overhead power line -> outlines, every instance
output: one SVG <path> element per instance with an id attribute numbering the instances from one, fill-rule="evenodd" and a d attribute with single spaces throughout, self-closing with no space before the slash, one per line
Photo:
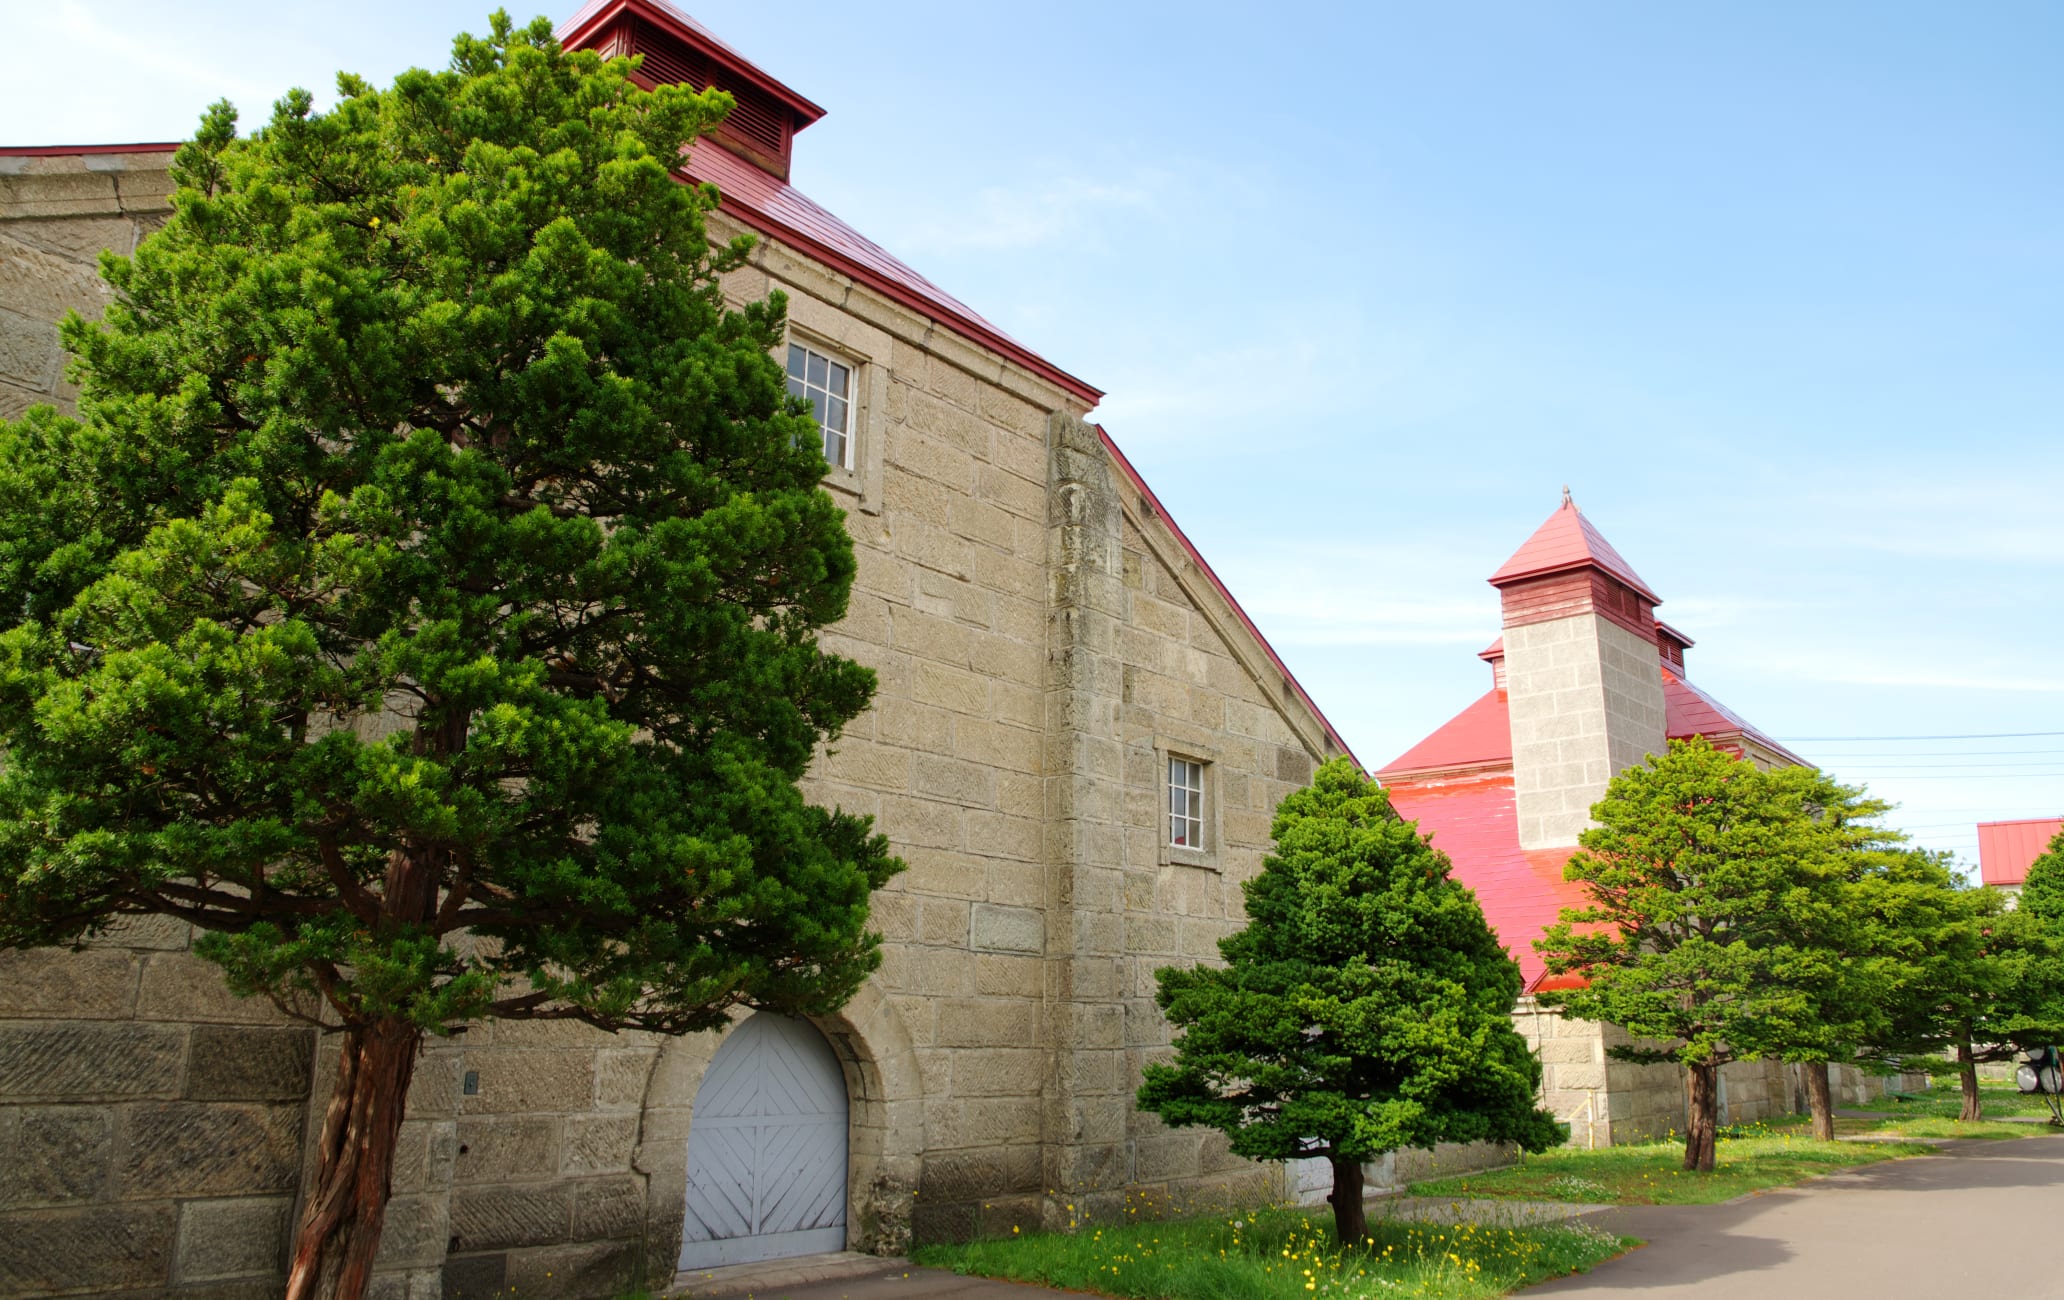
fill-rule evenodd
<path id="1" fill-rule="evenodd" d="M 1828 766 L 1839 766 L 1845 770 L 1868 772 L 1885 772 L 1964 771 L 1984 769 L 2012 769 L 2053 768 L 2059 766 L 2061 760 L 2053 757 L 2029 762 L 2005 762 L 1951 763 L 1939 761 L 1904 763 L 1881 761 L 1859 762 L 1849 760 L 1846 756 L 1839 756 L 1829 762 Z"/>
<path id="2" fill-rule="evenodd" d="M 1878 781 L 1887 784 L 1903 781 L 1967 780 L 2022 781 L 2064 777 L 2064 770 L 2031 772 L 1916 772 L 1908 771 L 1876 777 Z"/>
<path id="3" fill-rule="evenodd" d="M 1975 733 L 1915 735 L 1779 737 L 1783 743 L 1851 743 L 1872 742 L 2023 738 L 2064 736 L 2064 731 L 2036 731 L 2017 733 Z"/>
<path id="4" fill-rule="evenodd" d="M 2015 757 L 2064 755 L 2064 749 L 2039 748 L 2035 749 L 2002 749 L 1947 751 L 1918 751 L 1848 752 L 1840 755 L 1841 760 L 1852 762 L 1875 759 L 1954 758 Z"/>

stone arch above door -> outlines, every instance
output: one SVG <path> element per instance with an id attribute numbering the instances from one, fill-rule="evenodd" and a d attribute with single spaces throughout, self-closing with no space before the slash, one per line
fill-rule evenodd
<path id="1" fill-rule="evenodd" d="M 760 1011 L 735 1026 L 718 1047 L 697 1091 L 688 1142 L 686 1195 L 679 1266 L 684 1272 L 841 1250 L 846 1246 L 849 1106 L 846 1072 L 824 1035 L 810 1022 Z"/>
<path id="2" fill-rule="evenodd" d="M 838 1014 L 810 1019 L 829 1041 L 846 1077 L 849 1114 L 847 1249 L 898 1255 L 909 1247 L 912 1203 L 925 1144 L 922 1081 L 914 1046 L 893 1001 L 869 981 Z M 647 1178 L 645 1272 L 656 1280 L 670 1279 L 681 1241 L 687 1185 L 687 1153 L 694 1098 L 718 1048 L 752 1012 L 740 1009 L 727 1030 L 663 1040 L 645 1091 L 635 1168 Z"/>

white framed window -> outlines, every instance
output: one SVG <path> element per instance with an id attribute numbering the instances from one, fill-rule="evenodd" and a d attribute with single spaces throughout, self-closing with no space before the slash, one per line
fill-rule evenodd
<path id="1" fill-rule="evenodd" d="M 1205 852 L 1205 765 L 1201 762 L 1170 755 L 1167 770 L 1168 847 L 1198 852 Z"/>
<path id="2" fill-rule="evenodd" d="M 809 401 L 822 434 L 824 455 L 827 462 L 838 469 L 853 470 L 855 387 L 853 365 L 793 340 L 788 344 L 786 369 L 788 393 Z"/>

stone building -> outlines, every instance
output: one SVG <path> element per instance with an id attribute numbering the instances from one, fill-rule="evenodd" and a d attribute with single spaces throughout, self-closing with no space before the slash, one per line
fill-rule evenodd
<path id="1" fill-rule="evenodd" d="M 1343 744 L 1110 438 L 1086 419 L 1101 393 L 1013 340 L 790 186 L 791 141 L 823 112 L 664 3 L 599 0 L 562 29 L 567 44 L 643 54 L 645 76 L 725 86 L 739 106 L 719 136 L 696 144 L 683 171 L 723 191 L 718 233 L 753 231 L 758 251 L 726 287 L 739 300 L 789 294 L 791 385 L 817 402 L 830 464 L 825 485 L 846 509 L 860 564 L 849 615 L 824 641 L 878 670 L 877 702 L 815 766 L 810 796 L 872 814 L 910 867 L 873 901 L 885 964 L 843 1013 L 811 1024 L 748 1018 L 722 1036 L 610 1036 L 566 1023 L 490 1024 L 433 1045 L 416 1072 L 377 1285 L 379 1295 L 603 1295 L 689 1267 L 832 1247 L 894 1253 L 912 1241 L 1118 1211 L 1126 1196 L 1251 1198 L 1283 1191 L 1283 1171 L 1231 1158 L 1215 1134 L 1165 1130 L 1130 1104 L 1142 1066 L 1170 1037 L 1151 999 L 1156 966 L 1206 958 L 1241 919 L 1239 883 L 1259 868 L 1275 803 Z M 227 993 L 179 925 L 140 922 L 77 951 L 0 953 L 0 1296 L 260 1297 L 276 1290 L 326 1058 L 319 1035 Z M 0 416 L 68 399 L 53 321 L 103 306 L 96 252 L 128 250 L 168 215 L 167 145 L 0 149 Z"/>
<path id="2" fill-rule="evenodd" d="M 1565 1019 L 1534 1000 L 1550 979 L 1532 943 L 1565 907 L 1581 906 L 1582 890 L 1561 874 L 1611 776 L 1666 748 L 1667 740 L 1701 735 L 1722 749 L 1769 767 L 1806 762 L 1689 681 L 1684 661 L 1692 640 L 1655 616 L 1659 598 L 1565 494 L 1562 504 L 1489 580 L 1500 596 L 1503 634 L 1478 656 L 1489 663 L 1493 680 L 1487 693 L 1377 773 L 1397 808 L 1454 861 L 1456 876 L 1474 888 L 1492 925 L 1522 968 L 1526 988 L 1515 1017 L 1543 1060 L 1545 1104 L 1571 1127 L 1572 1144 L 1594 1146 L 1646 1140 L 1686 1126 L 1684 1072 L 1675 1065 L 1644 1066 L 1609 1059 L 1606 1048 L 1631 1041 L 1619 1027 Z M 1719 1091 L 1725 1124 L 1804 1109 L 1803 1083 L 1792 1066 L 1751 1060 L 1722 1067 Z M 1837 1065 L 1830 1080 L 1839 1101 L 1882 1095 L 1883 1081 Z"/>

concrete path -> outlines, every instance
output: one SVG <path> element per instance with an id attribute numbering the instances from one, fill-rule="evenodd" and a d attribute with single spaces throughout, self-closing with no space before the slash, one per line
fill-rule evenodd
<path id="1" fill-rule="evenodd" d="M 1622 1207 L 1586 1220 L 1595 1227 L 1643 1238 L 1650 1244 L 1584 1275 L 1528 1289 L 1525 1297 L 1586 1297 L 1618 1299 L 1696 1296 L 1703 1300 L 1776 1300 L 1796 1296 L 1941 1297 L 1994 1292 L 2024 1300 L 2064 1300 L 2064 1268 L 2060 1268 L 2058 1242 L 2064 1235 L 2064 1139 L 2044 1136 L 2014 1140 L 1961 1140 L 1945 1144 L 1940 1153 L 1864 1167 L 1719 1206 Z"/>
<path id="2" fill-rule="evenodd" d="M 1995 1292 L 2026 1300 L 2064 1300 L 2064 1279 L 2057 1244 L 2064 1235 L 2064 1137 L 2045 1136 L 2019 1140 L 1946 1142 L 1939 1154 L 1880 1163 L 1722 1205 L 1622 1208 L 1405 1198 L 1371 1202 L 1370 1213 L 1429 1220 L 1534 1221 L 1582 1215 L 1591 1226 L 1645 1239 L 1649 1244 L 1584 1275 L 1526 1290 L 1524 1297 L 1591 1297 L 1596 1300 L 1694 1296 L 1704 1300 L 1784 1300 L 1796 1296 L 1936 1297 Z M 794 1273 L 737 1271 L 728 1277 L 680 1278 L 694 1300 L 718 1295 L 770 1300 L 1047 1300 L 1080 1293 L 960 1276 L 889 1260 L 850 1255 L 817 1257 Z"/>

